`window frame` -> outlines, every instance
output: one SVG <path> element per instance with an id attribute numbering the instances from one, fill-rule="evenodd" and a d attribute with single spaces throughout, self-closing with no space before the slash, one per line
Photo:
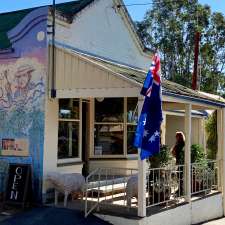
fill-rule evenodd
<path id="1" fill-rule="evenodd" d="M 96 98 L 93 98 L 92 113 L 93 113 L 92 120 L 93 121 L 91 121 L 93 125 L 91 126 L 93 130 L 93 136 L 91 137 L 93 145 L 92 145 L 90 153 L 90 158 L 95 159 L 102 158 L 100 159 L 109 158 L 120 158 L 133 159 L 137 159 L 138 155 L 138 153 L 136 154 L 128 154 L 127 151 L 127 126 L 132 124 L 127 122 L 127 101 L 128 97 L 121 97 L 123 100 L 123 122 L 96 122 L 95 119 L 95 102 Z M 122 124 L 124 128 L 123 131 L 123 154 L 119 154 L 115 155 L 116 154 L 102 155 L 96 155 L 94 154 L 95 146 L 94 133 L 95 125 L 109 125 L 111 124 L 120 125 Z M 138 97 L 134 97 L 137 98 L 137 105 L 138 103 Z M 132 125 L 134 125 L 133 122 Z"/>
<path id="2" fill-rule="evenodd" d="M 57 164 L 61 164 L 72 163 L 81 162 L 82 160 L 82 126 L 82 100 L 81 98 L 70 98 L 70 100 L 74 101 L 76 99 L 79 101 L 79 117 L 80 118 L 76 119 L 60 118 L 59 115 L 59 106 L 58 109 L 58 130 L 59 128 L 59 123 L 62 122 L 74 122 L 79 124 L 78 144 L 78 157 L 69 158 L 61 159 L 58 158 L 58 136 L 57 139 Z M 59 105 L 60 98 L 58 101 L 58 107 Z"/>

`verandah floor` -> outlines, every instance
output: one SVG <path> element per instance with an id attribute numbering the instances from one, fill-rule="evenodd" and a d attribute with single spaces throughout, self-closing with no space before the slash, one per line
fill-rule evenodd
<path id="1" fill-rule="evenodd" d="M 137 200 L 134 198 L 132 202 L 132 207 L 130 208 L 126 207 L 122 204 L 115 204 L 105 201 L 107 202 L 101 202 L 99 206 L 99 212 L 96 208 L 93 212 L 94 213 L 98 213 L 115 216 L 127 218 L 140 219 L 137 215 Z M 175 200 L 171 200 L 170 202 L 165 203 L 147 208 L 147 216 L 149 216 L 171 209 L 187 204 L 184 199 L 180 199 L 179 201 Z M 76 200 L 69 200 L 66 208 L 83 211 L 84 213 L 85 204 L 85 200 L 78 199 Z M 215 191 L 210 191 L 212 192 L 206 194 L 204 193 L 197 194 L 192 196 L 192 201 L 195 201 L 203 199 L 217 194 L 221 192 Z M 63 201 L 59 201 L 58 205 L 55 207 L 63 208 Z M 97 201 L 89 201 L 88 206 L 89 207 L 90 207 Z M 50 203 L 46 205 L 53 206 L 54 206 L 54 203 Z M 106 197 L 101 197 L 104 198 Z"/>

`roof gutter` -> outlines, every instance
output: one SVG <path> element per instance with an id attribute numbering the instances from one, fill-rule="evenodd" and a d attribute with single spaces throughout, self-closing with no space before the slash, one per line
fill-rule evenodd
<path id="1" fill-rule="evenodd" d="M 189 96 L 177 94 L 167 91 L 162 91 L 163 95 L 171 97 L 175 97 L 183 100 L 192 101 L 198 103 L 200 103 L 216 107 L 225 108 L 225 103 L 221 103 L 213 101 L 200 98 L 197 98 Z"/>

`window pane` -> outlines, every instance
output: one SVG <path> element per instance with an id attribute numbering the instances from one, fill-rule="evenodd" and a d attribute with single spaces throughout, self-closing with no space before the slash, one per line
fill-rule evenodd
<path id="1" fill-rule="evenodd" d="M 127 122 L 130 123 L 137 123 L 138 119 L 138 106 L 137 108 L 138 104 L 137 106 L 138 100 L 138 98 L 128 98 L 127 101 Z"/>
<path id="2" fill-rule="evenodd" d="M 136 125 L 128 125 L 127 128 L 127 153 L 130 154 L 137 154 L 138 152 L 137 148 L 133 147 L 134 137 L 136 129 Z"/>
<path id="3" fill-rule="evenodd" d="M 78 147 L 79 133 L 79 123 L 77 122 L 60 121 L 59 123 L 58 140 L 58 159 L 73 158 L 78 157 L 79 155 Z"/>
<path id="4" fill-rule="evenodd" d="M 117 124 L 113 125 L 95 125 L 95 134 L 94 132 L 95 137 L 95 141 L 94 154 L 97 155 L 119 155 L 123 154 L 123 125 L 121 124 Z"/>
<path id="5" fill-rule="evenodd" d="M 123 114 L 124 108 L 124 99 L 122 98 L 104 98 L 106 99 L 99 101 L 97 98 L 95 101 L 95 121 L 98 122 L 123 122 L 123 118 L 124 112 Z"/>
<path id="6" fill-rule="evenodd" d="M 74 119 L 79 119 L 79 99 L 59 99 L 59 118 Z"/>

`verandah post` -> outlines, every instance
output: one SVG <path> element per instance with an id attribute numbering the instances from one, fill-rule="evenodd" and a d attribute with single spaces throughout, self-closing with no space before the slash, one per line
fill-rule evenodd
<path id="1" fill-rule="evenodd" d="M 146 160 L 141 160 L 140 157 L 140 153 L 141 149 L 139 147 L 138 151 L 139 155 L 138 162 L 138 216 L 143 217 L 147 216 L 146 215 Z M 143 105 L 144 98 L 143 97 L 139 97 L 138 102 L 138 113 L 140 117 L 142 107 Z"/>
<path id="2" fill-rule="evenodd" d="M 223 111 L 221 109 L 217 109 L 216 113 L 217 119 L 217 153 L 216 158 L 218 162 L 218 176 L 217 178 L 218 190 L 222 192 L 223 186 L 222 180 L 223 176 L 222 177 L 223 173 L 223 137 L 224 139 L 223 134 L 224 129 L 223 126 Z"/>
<path id="3" fill-rule="evenodd" d="M 221 176 L 222 189 L 223 197 L 223 213 L 225 216 L 225 177 L 224 179 L 225 171 L 225 142 L 224 138 L 225 130 L 225 108 L 222 108 L 222 118 L 221 125 L 222 123 L 221 132 L 222 132 L 221 135 L 222 136 L 221 139 L 222 139 L 221 142 L 222 147 L 221 148 L 222 164 L 222 169 L 219 171 L 221 171 L 219 175 Z"/>
<path id="4" fill-rule="evenodd" d="M 184 180 L 185 188 L 186 199 L 189 203 L 191 200 L 191 108 L 192 108 L 191 104 L 186 104 L 185 107 L 185 164 L 184 162 L 185 168 Z"/>

